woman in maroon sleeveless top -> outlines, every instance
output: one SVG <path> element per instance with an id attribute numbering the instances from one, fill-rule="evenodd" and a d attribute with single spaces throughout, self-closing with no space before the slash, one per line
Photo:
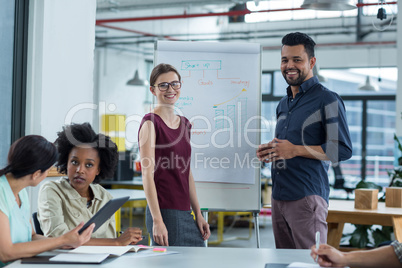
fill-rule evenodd
<path id="1" fill-rule="evenodd" d="M 166 64 L 160 64 L 153 69 L 150 78 L 150 90 L 157 100 L 157 105 L 152 112 L 144 116 L 140 126 L 139 135 L 139 141 L 141 160 L 143 183 L 147 201 L 146 222 L 147 228 L 151 235 L 152 245 L 173 246 L 205 246 L 204 240 L 208 239 L 210 235 L 209 225 L 202 216 L 197 198 L 194 180 L 190 168 L 191 156 L 190 137 L 191 125 L 187 118 L 174 114 L 174 104 L 179 99 L 181 86 L 181 76 L 173 66 Z M 196 217 L 195 221 L 190 211 L 193 210 Z"/>

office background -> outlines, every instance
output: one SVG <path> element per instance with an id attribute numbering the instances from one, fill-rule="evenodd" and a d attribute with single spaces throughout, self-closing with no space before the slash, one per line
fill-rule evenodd
<path id="1" fill-rule="evenodd" d="M 262 45 L 262 114 L 266 131 L 262 136 L 262 141 L 271 140 L 275 126 L 274 113 L 277 101 L 284 95 L 285 84 L 279 70 L 281 37 L 289 32 L 298 31 L 309 33 L 317 43 L 316 53 L 319 72 L 326 80 L 324 84 L 341 95 L 345 101 L 354 150 L 352 159 L 342 164 L 343 173 L 352 180 L 364 178 L 386 186 L 388 179 L 387 170 L 393 168 L 395 148 L 393 133 L 402 136 L 402 74 L 397 72 L 402 63 L 402 46 L 401 21 L 396 18 L 401 1 L 386 1 L 387 19 L 377 20 L 378 1 L 370 0 L 359 1 L 361 8 L 348 11 L 324 11 L 298 10 L 302 0 L 241 1 L 230 0 L 210 1 L 178 0 L 172 1 L 154 0 L 150 1 L 108 0 L 43 0 L 37 1 L 19 0 L 13 1 L 1 0 L 1 40 L 0 49 L 1 65 L 0 88 L 2 96 L 0 108 L 3 115 L 0 125 L 0 164 L 5 165 L 7 151 L 12 141 L 25 134 L 40 134 L 53 141 L 64 123 L 89 121 L 100 131 L 102 114 L 118 113 L 126 115 L 125 148 L 130 151 L 135 145 L 140 119 L 149 109 L 152 98 L 146 86 L 126 85 L 137 70 L 140 79 L 147 79 L 152 68 L 154 45 L 155 40 L 178 40 L 236 42 L 256 42 Z M 369 75 L 371 84 L 379 91 L 362 91 L 357 88 L 366 82 Z M 244 5 L 253 12 L 242 17 L 231 16 L 236 12 L 243 9 Z"/>

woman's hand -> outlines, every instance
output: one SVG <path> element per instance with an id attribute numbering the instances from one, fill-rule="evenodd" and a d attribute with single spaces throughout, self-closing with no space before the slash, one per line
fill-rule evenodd
<path id="1" fill-rule="evenodd" d="M 127 229 L 116 239 L 116 240 L 119 246 L 125 246 L 131 244 L 136 244 L 140 241 L 142 240 L 142 230 L 139 228 L 135 227 L 131 227 Z"/>
<path id="2" fill-rule="evenodd" d="M 196 217 L 196 221 L 199 229 L 201 233 L 204 240 L 207 240 L 210 236 L 211 233 L 210 232 L 209 224 L 206 222 L 202 215 L 200 215 Z"/>
<path id="3" fill-rule="evenodd" d="M 77 232 L 84 226 L 84 222 L 81 222 L 79 225 L 72 230 L 61 236 L 65 241 L 63 248 L 76 248 L 84 244 L 90 240 L 95 224 L 93 223 L 80 234 Z"/>
<path id="4" fill-rule="evenodd" d="M 168 232 L 166 227 L 163 221 L 154 221 L 153 226 L 153 240 L 158 244 L 162 246 L 169 246 L 168 241 Z"/>

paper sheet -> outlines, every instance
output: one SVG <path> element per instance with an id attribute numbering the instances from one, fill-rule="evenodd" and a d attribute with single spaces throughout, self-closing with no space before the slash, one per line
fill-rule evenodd
<path id="1" fill-rule="evenodd" d="M 312 268 L 321 267 L 317 264 L 303 263 L 301 262 L 294 262 L 290 264 L 286 267 L 301 268 Z"/>
<path id="2" fill-rule="evenodd" d="M 136 254 L 131 254 L 125 257 L 126 258 L 138 258 L 153 257 L 169 255 L 174 254 L 178 254 L 179 252 L 174 251 L 158 252 L 154 252 L 151 250 L 147 250 L 149 251 L 141 251 Z"/>
<path id="3" fill-rule="evenodd" d="M 89 263 L 100 263 L 104 260 L 110 255 L 108 254 L 83 254 L 65 253 L 61 253 L 49 259 L 49 261 L 60 262 L 68 262 Z"/>
<path id="4" fill-rule="evenodd" d="M 71 251 L 71 253 L 83 253 L 88 254 L 95 253 L 97 254 L 102 253 L 106 253 L 115 256 L 120 256 L 124 254 L 129 251 L 132 251 L 137 252 L 142 249 L 148 249 L 153 247 L 151 247 L 140 245 L 129 245 L 127 246 L 81 246 Z"/>

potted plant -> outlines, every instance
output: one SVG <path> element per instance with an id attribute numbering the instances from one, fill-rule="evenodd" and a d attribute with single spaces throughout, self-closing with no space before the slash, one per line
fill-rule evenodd
<path id="1" fill-rule="evenodd" d="M 391 240 L 391 233 L 393 232 L 393 228 L 390 226 L 382 226 L 382 229 L 377 228 L 374 230 L 372 225 L 355 225 L 356 229 L 350 234 L 351 236 L 349 242 L 352 247 L 363 248 L 367 247 L 371 244 L 369 238 L 369 232 L 372 235 L 374 242 L 375 247 L 384 242 Z M 402 187 L 402 146 L 396 134 L 394 134 L 394 139 L 397 143 L 399 151 L 401 156 L 398 157 L 398 167 L 396 167 L 391 171 L 387 171 L 390 178 L 389 188 L 390 186 L 398 187 Z M 362 180 L 356 185 L 356 189 L 361 188 L 377 189 L 381 192 L 382 187 L 371 182 L 367 182 Z M 385 192 L 382 197 L 378 198 L 380 202 L 385 202 Z"/>
<path id="2" fill-rule="evenodd" d="M 396 135 L 395 133 L 394 135 L 394 139 L 397 143 L 400 154 L 399 152 L 400 157 L 399 155 L 398 159 L 398 165 L 401 166 L 402 166 L 402 146 L 397 136 Z"/>

